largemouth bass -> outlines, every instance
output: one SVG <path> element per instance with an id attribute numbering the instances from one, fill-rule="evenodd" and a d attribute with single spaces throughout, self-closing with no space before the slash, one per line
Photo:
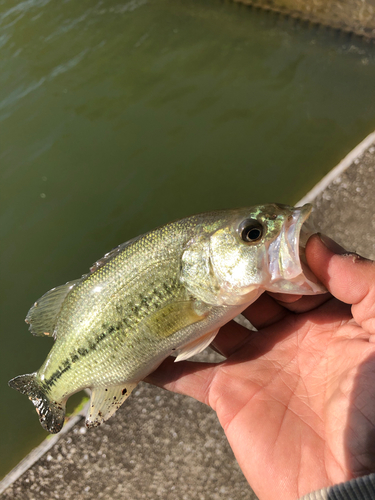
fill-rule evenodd
<path id="1" fill-rule="evenodd" d="M 87 427 L 96 426 L 113 415 L 140 381 L 159 366 L 166 357 L 176 352 L 176 361 L 187 359 L 205 348 L 211 343 L 221 326 L 239 314 L 265 291 L 305 294 L 322 293 L 326 291 L 312 274 L 304 261 L 304 248 L 311 233 L 306 221 L 311 211 L 311 205 L 295 208 L 279 204 L 270 204 L 248 208 L 204 213 L 173 222 L 123 244 L 110 252 L 92 266 L 90 274 L 49 291 L 32 306 L 26 318 L 33 335 L 54 337 L 55 342 L 46 360 L 37 372 L 16 377 L 8 383 L 11 387 L 27 395 L 35 406 L 42 426 L 49 432 L 58 433 L 64 424 L 66 400 L 74 393 L 86 388 L 91 389 L 91 400 L 86 422 Z"/>

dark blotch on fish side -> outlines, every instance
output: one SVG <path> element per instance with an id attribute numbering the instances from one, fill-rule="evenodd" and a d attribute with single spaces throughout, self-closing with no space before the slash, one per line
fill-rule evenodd
<path id="1" fill-rule="evenodd" d="M 125 387 L 122 391 L 122 395 L 125 395 L 127 393 L 127 389 Z"/>
<path id="2" fill-rule="evenodd" d="M 153 295 L 159 299 L 160 300 L 162 300 L 163 296 L 158 290 L 154 289 L 153 291 Z"/>
<path id="3" fill-rule="evenodd" d="M 105 338 L 107 334 L 106 332 L 102 332 L 96 339 L 97 340 L 89 342 L 88 347 L 89 348 L 78 348 L 76 352 L 71 353 L 70 358 L 71 358 L 71 362 L 74 363 L 79 360 L 80 357 L 84 357 L 90 353 L 90 351 L 95 351 L 97 347 L 98 344 Z M 65 359 L 64 364 L 65 364 L 69 363 L 69 361 Z M 113 328 L 114 331 L 114 327 L 109 327 Z"/>
<path id="4" fill-rule="evenodd" d="M 77 350 L 80 356 L 82 357 L 86 356 L 89 352 L 89 350 L 85 348 L 78 348 L 78 350 Z"/>
<path id="5" fill-rule="evenodd" d="M 137 316 L 140 310 L 140 306 L 136 305 L 135 304 L 133 308 L 132 309 L 132 310 L 136 316 Z"/>
<path id="6" fill-rule="evenodd" d="M 56 380 L 57 380 L 66 372 L 71 368 L 71 364 L 70 364 L 69 360 L 66 359 L 63 363 L 63 367 L 60 366 L 58 370 L 55 371 L 52 375 L 52 376 L 45 380 L 44 384 L 47 388 L 55 384 Z"/>
<path id="7" fill-rule="evenodd" d="M 94 351 L 96 349 L 97 345 L 97 343 L 93 342 L 90 341 L 88 344 L 89 349 L 90 351 Z"/>

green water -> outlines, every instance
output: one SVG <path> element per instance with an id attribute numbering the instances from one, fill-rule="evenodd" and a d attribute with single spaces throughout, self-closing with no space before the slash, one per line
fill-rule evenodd
<path id="1" fill-rule="evenodd" d="M 0 0 L 0 176 L 1 348 L 0 381 L 1 407 L 0 474 L 4 474 L 46 436 L 28 399 L 7 387 L 7 381 L 15 375 L 34 371 L 40 366 L 51 346 L 51 340 L 32 337 L 23 321 L 31 304 L 48 289 L 86 273 L 90 265 L 117 244 L 174 218 L 209 209 L 248 205 L 268 201 L 294 203 L 366 135 L 375 128 L 375 48 L 331 31 L 306 27 L 221 0 L 113 0 L 102 1 Z"/>

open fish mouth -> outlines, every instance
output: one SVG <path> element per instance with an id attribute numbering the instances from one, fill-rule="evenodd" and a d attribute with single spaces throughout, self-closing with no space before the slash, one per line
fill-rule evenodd
<path id="1" fill-rule="evenodd" d="M 305 294 L 313 294 L 326 292 L 325 287 L 318 281 L 309 268 L 306 261 L 305 252 L 307 242 L 310 236 L 316 232 L 311 224 L 308 220 L 312 210 L 312 204 L 305 204 L 304 206 L 293 208 L 291 213 L 277 238 L 270 243 L 268 250 L 268 268 L 270 275 L 272 286 L 272 291 L 279 291 L 285 293 L 298 293 L 297 289 Z"/>

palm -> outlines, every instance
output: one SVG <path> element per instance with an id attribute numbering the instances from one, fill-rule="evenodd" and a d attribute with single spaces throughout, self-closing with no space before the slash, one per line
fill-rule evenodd
<path id="1" fill-rule="evenodd" d="M 353 317 L 349 306 L 326 296 L 306 297 L 282 306 L 268 295 L 264 295 L 246 311 L 246 315 L 260 331 L 252 333 L 234 323 L 226 324 L 215 341 L 215 345 L 228 359 L 217 365 L 185 362 L 173 365 L 173 373 L 169 361 L 150 380 L 169 389 L 193 396 L 211 406 L 216 412 L 238 461 L 247 479 L 261 499 L 295 499 L 311 491 L 373 471 L 375 467 L 375 450 L 373 444 L 375 420 L 375 391 L 373 380 L 375 369 L 375 344 L 371 342 L 369 307 L 353 306 Z M 318 254 L 323 251 L 316 242 Z"/>
<path id="2" fill-rule="evenodd" d="M 372 388 L 370 369 L 367 373 L 359 374 L 369 356 L 374 352 L 375 346 L 362 338 L 354 338 L 360 335 L 358 327 L 350 324 L 347 312 L 338 306 L 336 321 L 343 321 L 332 337 L 332 329 L 335 325 L 322 322 L 327 310 L 331 311 L 332 303 L 327 303 L 318 310 L 295 317 L 288 317 L 252 336 L 241 350 L 229 357 L 227 361 L 215 369 L 210 388 L 208 402 L 216 411 L 244 474 L 262 499 L 280 497 L 280 489 L 284 488 L 284 498 L 296 498 L 310 491 L 351 478 L 355 474 L 368 473 L 375 457 L 368 457 L 367 441 L 375 420 L 375 403 L 372 408 L 364 407 L 363 401 L 374 401 L 375 392 Z M 354 426 L 364 434 L 362 440 L 357 434 L 351 435 L 350 430 Z M 262 490 L 262 484 L 266 484 L 266 489 Z M 374 357 L 372 369 L 375 371 Z"/>

